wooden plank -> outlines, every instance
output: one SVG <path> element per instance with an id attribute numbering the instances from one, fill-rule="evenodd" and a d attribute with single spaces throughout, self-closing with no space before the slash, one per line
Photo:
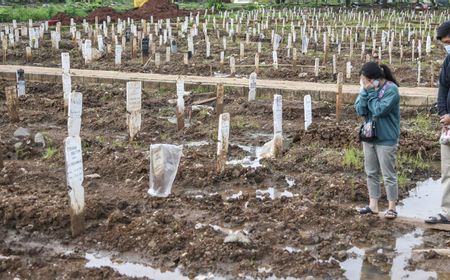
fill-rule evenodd
<path id="1" fill-rule="evenodd" d="M 416 253 L 433 252 L 434 252 L 440 255 L 445 256 L 450 256 L 450 249 L 446 249 L 440 248 L 442 249 L 436 248 L 430 248 L 426 249 L 415 249 L 411 252 Z"/>
<path id="2" fill-rule="evenodd" d="M 171 75 L 113 71 L 99 70 L 71 69 L 71 74 L 74 79 L 77 77 L 83 78 L 87 78 L 86 81 L 106 80 L 140 81 L 147 82 L 170 83 L 175 83 L 179 75 Z M 297 81 L 275 80 L 269 80 L 259 79 L 256 88 L 298 91 L 311 91 L 329 93 L 335 95 L 335 84 L 320 83 Z M 185 84 L 206 85 L 216 85 L 221 82 L 227 87 L 248 87 L 248 79 L 242 78 L 232 78 L 234 77 L 225 78 L 196 76 L 184 76 Z M 61 69 L 57 68 L 15 65 L 0 65 L 0 75 L 14 73 L 14 78 L 16 70 L 22 68 L 27 74 L 45 75 L 58 76 L 58 81 L 61 74 Z M 437 88 L 412 87 L 414 88 L 401 87 L 400 92 L 401 96 L 409 96 L 427 99 L 436 96 Z M 359 91 L 359 85 L 343 85 L 343 95 L 347 94 L 356 96 Z"/>
<path id="3" fill-rule="evenodd" d="M 212 97 L 214 98 L 210 98 L 206 99 L 193 102 L 192 105 L 202 105 L 216 100 L 218 98 L 216 97 Z"/>
<path id="4" fill-rule="evenodd" d="M 396 222 L 403 223 L 415 226 L 420 228 L 427 229 L 431 229 L 445 231 L 450 231 L 450 224 L 428 224 L 424 222 L 424 219 L 422 219 L 407 217 L 398 216 L 396 219 L 392 220 L 392 222 Z M 379 213 L 380 218 L 386 219 L 384 217 L 384 213 Z"/>

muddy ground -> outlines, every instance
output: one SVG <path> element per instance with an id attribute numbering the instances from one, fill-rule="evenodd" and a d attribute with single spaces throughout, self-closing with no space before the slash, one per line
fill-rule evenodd
<path id="1" fill-rule="evenodd" d="M 109 268 L 86 268 L 86 252 L 113 252 L 125 259 L 170 271 L 176 270 L 191 278 L 209 273 L 234 279 L 249 277 L 264 278 L 268 276 L 323 279 L 343 279 L 344 275 L 339 263 L 352 256 L 346 251 L 356 244 L 364 244 L 371 248 L 365 261 L 383 271 L 388 271 L 394 256 L 393 250 L 380 252 L 376 249 L 415 228 L 375 217 L 359 217 L 354 206 L 364 206 L 368 199 L 360 152 L 354 157 L 348 156 L 351 149 L 362 150 L 356 138 L 356 129 L 360 122 L 351 107 L 345 108 L 342 124 L 336 125 L 333 105 L 313 103 L 313 125 L 305 132 L 303 125 L 303 104 L 295 99 L 283 100 L 283 123 L 285 146 L 282 158 L 261 161 L 262 166 L 257 168 L 227 165 L 224 175 L 215 174 L 217 116 L 206 108 L 191 113 L 189 127 L 180 133 L 169 119 L 174 116 L 175 108 L 167 101 L 176 97 L 174 88 L 145 89 L 143 93 L 142 131 L 135 141 L 128 142 L 125 112 L 125 84 L 90 86 L 74 85 L 75 89 L 83 93 L 82 138 L 85 181 L 87 227 L 85 233 L 75 238 L 71 237 L 62 142 L 67 134 L 61 85 L 27 83 L 27 96 L 20 100 L 20 123 L 11 123 L 6 110 L 4 88 L 9 83 L 0 81 L 0 139 L 5 159 L 0 181 L 0 279 L 123 279 L 128 278 Z M 403 199 L 418 180 L 439 176 L 439 171 L 434 163 L 439 161 L 437 117 L 429 114 L 429 109 L 402 109 L 402 133 L 399 151 L 399 173 L 403 176 L 400 195 Z M 239 160 L 252 155 L 236 145 L 258 147 L 270 140 L 273 129 L 271 98 L 262 98 L 250 103 L 240 93 L 226 90 L 225 111 L 232 113 L 229 160 Z M 171 195 L 167 198 L 155 198 L 148 195 L 149 145 L 157 143 L 186 144 Z M 426 255 L 411 261 L 408 269 L 422 268 L 445 273 L 450 265 L 450 258 Z M 424 235 L 425 244 L 437 248 L 449 248 L 450 233 L 426 231 Z M 248 242 L 223 243 L 228 229 L 244 231 Z M 193 101 L 208 98 L 210 93 L 195 91 L 186 100 L 188 109 Z M 13 137 L 18 127 L 29 128 L 32 135 L 23 138 Z M 257 191 L 276 188 L 275 200 L 264 194 L 257 198 Z M 37 132 L 45 137 L 45 148 L 33 141 Z M 195 146 L 197 141 L 206 141 L 207 145 Z"/>
<path id="2" fill-rule="evenodd" d="M 245 57 L 240 60 L 240 41 L 245 41 L 245 33 L 231 39 L 228 35 L 227 49 L 225 53 L 224 65 L 220 65 L 220 53 L 223 49 L 223 42 L 222 37 L 218 38 L 214 30 L 208 31 L 211 44 L 211 57 L 206 58 L 206 43 L 203 33 L 199 30 L 199 36 L 195 37 L 194 42 L 195 53 L 186 66 L 183 62 L 184 54 L 188 52 L 187 39 L 178 36 L 178 28 L 172 28 L 178 45 L 178 52 L 171 55 L 170 62 L 166 62 L 166 48 L 170 44 L 159 46 L 159 37 L 153 36 L 156 43 L 156 52 L 160 53 L 161 65 L 156 68 L 154 56 L 145 68 L 140 51 L 133 59 L 131 53 L 131 42 L 126 42 L 126 47 L 122 54 L 122 65 L 115 65 L 113 38 L 104 38 L 104 43 L 112 45 L 111 53 L 106 53 L 98 60 L 86 65 L 76 42 L 71 39 L 68 29 L 64 26 L 59 50 L 52 49 L 50 33 L 46 33 L 39 50 L 32 49 L 33 56 L 31 62 L 27 63 L 25 59 L 25 48 L 29 42 L 23 41 L 17 45 L 15 49 L 8 49 L 7 60 L 3 64 L 11 64 L 56 67 L 61 67 L 61 52 L 69 52 L 71 59 L 71 67 L 79 69 L 95 69 L 150 73 L 209 76 L 231 76 L 229 56 L 234 56 L 236 60 L 236 73 L 232 76 L 249 76 L 255 69 L 255 55 L 259 38 L 251 36 L 251 43 L 245 45 Z M 338 55 L 338 45 L 330 45 L 326 61 L 324 60 L 323 45 L 320 41 L 317 45 L 310 43 L 308 54 L 301 54 L 301 42 L 300 37 L 294 45 L 298 50 L 298 61 L 294 62 L 292 58 L 292 51 L 288 58 L 287 34 L 278 51 L 278 69 L 273 69 L 272 46 L 269 36 L 262 40 L 262 52 L 259 59 L 260 68 L 258 78 L 267 79 L 279 79 L 301 81 L 335 83 L 337 77 L 333 74 L 332 55 L 337 55 L 337 72 L 346 73 L 346 64 L 350 61 L 353 67 L 351 78 L 345 78 L 345 83 L 354 84 L 359 84 L 359 72 L 368 54 L 373 60 L 372 51 L 368 46 L 370 42 L 366 43 L 366 51 L 361 55 L 361 42 L 355 43 L 353 56 L 348 55 L 350 47 L 348 43 L 342 43 L 342 54 Z M 397 45 L 393 48 L 392 63 L 389 63 L 387 50 L 383 51 L 381 62 L 390 66 L 401 85 L 413 87 L 417 86 L 417 50 L 414 62 L 411 58 L 411 45 L 406 43 L 403 48 L 404 58 L 400 61 L 400 51 Z M 421 60 L 421 81 L 420 86 L 436 86 L 441 63 L 445 57 L 445 52 L 436 46 L 429 57 L 424 54 Z M 315 58 L 320 58 L 320 70 L 317 78 L 314 74 Z M 220 31 L 221 36 L 227 35 L 226 31 Z M 97 47 L 97 43 L 93 40 L 92 47 Z M 87 38 L 87 34 L 83 34 L 83 38 Z"/>

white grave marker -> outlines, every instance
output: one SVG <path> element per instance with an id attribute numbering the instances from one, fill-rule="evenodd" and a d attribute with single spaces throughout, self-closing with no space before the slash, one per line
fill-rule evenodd
<path id="1" fill-rule="evenodd" d="M 311 97 L 310 95 L 306 95 L 304 98 L 304 107 L 305 129 L 306 131 L 311 124 L 312 122 L 312 110 Z"/>
<path id="2" fill-rule="evenodd" d="M 69 190 L 70 211 L 71 221 L 71 227 L 72 235 L 75 236 L 81 233 L 84 229 L 84 214 L 85 200 L 84 189 L 82 185 L 84 177 L 83 168 L 81 141 L 80 137 L 66 137 L 64 144 L 65 153 L 66 175 L 67 183 Z"/>
<path id="3" fill-rule="evenodd" d="M 249 88 L 248 101 L 252 101 L 256 99 L 256 90 L 257 74 L 254 72 L 250 75 L 249 80 Z"/>

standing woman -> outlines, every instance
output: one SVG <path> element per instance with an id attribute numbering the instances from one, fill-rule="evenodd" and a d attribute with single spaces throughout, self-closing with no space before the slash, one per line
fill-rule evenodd
<path id="1" fill-rule="evenodd" d="M 389 219 L 397 218 L 396 205 L 398 198 L 398 187 L 396 169 L 396 155 L 400 132 L 400 98 L 398 88 L 398 84 L 388 66 L 384 65 L 379 65 L 374 62 L 369 62 L 364 64 L 360 72 L 360 79 L 361 89 L 355 104 L 356 113 L 365 118 L 365 123 L 360 132 L 360 138 L 363 143 L 364 157 L 364 163 L 370 200 L 369 205 L 358 210 L 360 214 L 377 214 L 379 210 L 378 207 L 378 201 L 381 195 L 380 180 L 380 173 L 383 177 L 388 201 L 389 202 L 388 209 L 385 213 L 385 217 Z"/>

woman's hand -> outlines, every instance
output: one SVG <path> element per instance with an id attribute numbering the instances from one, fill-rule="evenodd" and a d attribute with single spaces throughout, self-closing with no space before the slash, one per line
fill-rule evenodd
<path id="1" fill-rule="evenodd" d="M 371 81 L 366 78 L 367 77 L 363 77 L 361 78 L 364 86 L 365 91 L 366 90 L 370 90 L 368 89 L 374 88 L 374 86 Z"/>

